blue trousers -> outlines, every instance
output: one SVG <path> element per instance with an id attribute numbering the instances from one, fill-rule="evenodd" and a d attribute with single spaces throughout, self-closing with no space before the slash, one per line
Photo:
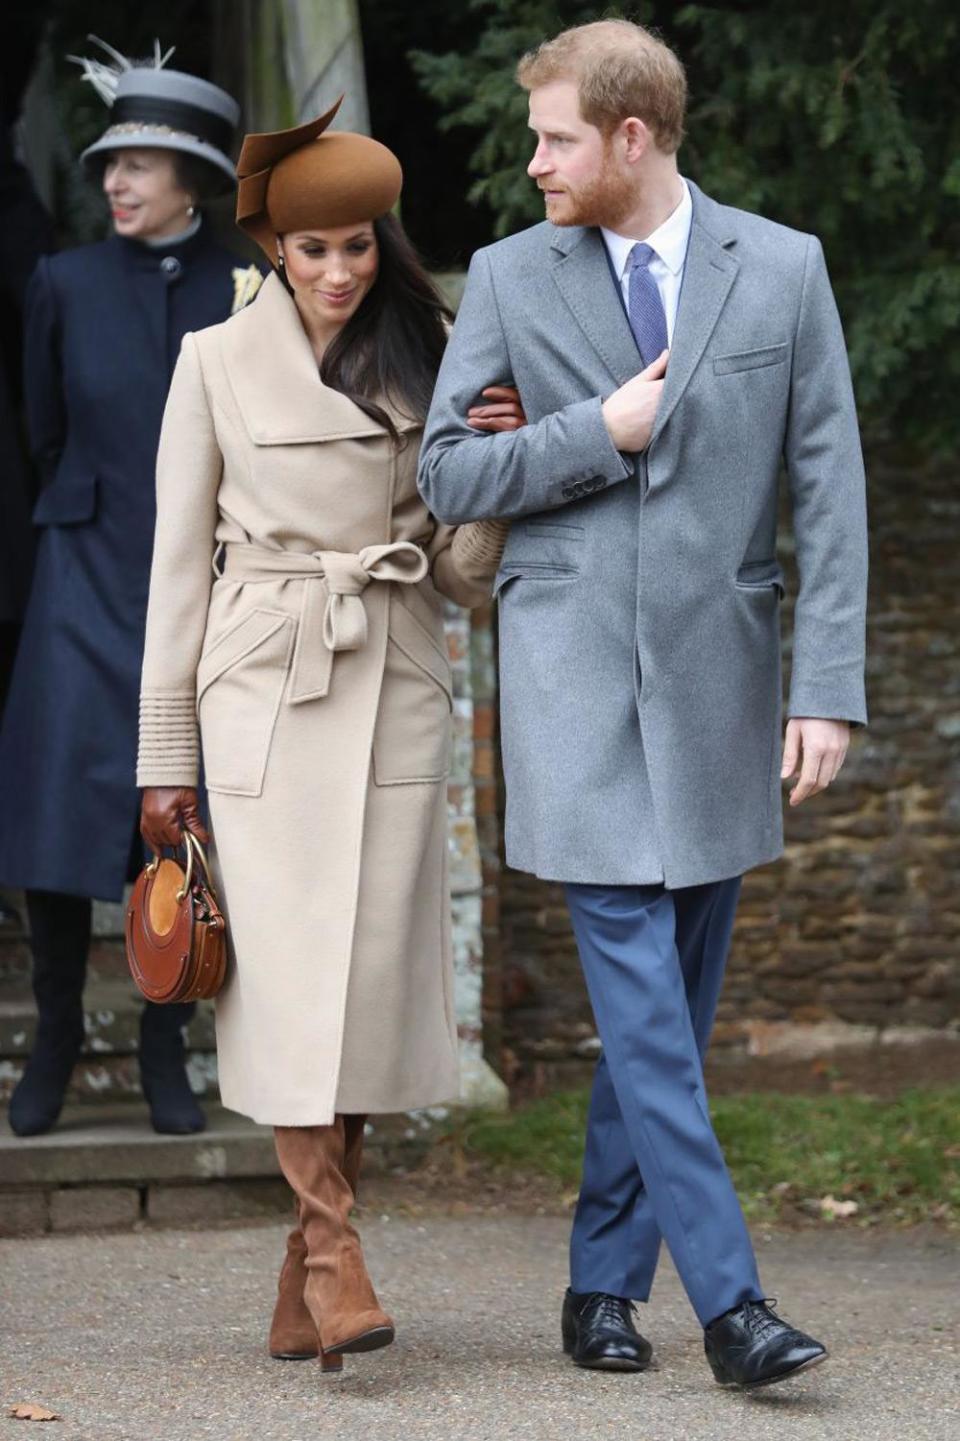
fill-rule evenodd
<path id="1" fill-rule="evenodd" d="M 599 1291 L 643 1301 L 650 1295 L 661 1239 L 665 1240 L 694 1310 L 703 1325 L 745 1300 L 763 1298 L 750 1237 L 709 1116 L 702 1067 L 719 996 L 741 882 L 735 879 L 668 892 L 662 885 L 609 887 L 568 883 L 565 890 L 602 1049 L 591 1096 L 581 1189 L 571 1237 L 571 1288 L 578 1293 Z"/>

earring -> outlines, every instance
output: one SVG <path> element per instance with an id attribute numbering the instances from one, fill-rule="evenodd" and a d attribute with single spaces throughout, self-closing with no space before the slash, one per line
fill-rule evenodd
<path id="1" fill-rule="evenodd" d="M 187 214 L 190 219 L 194 218 L 196 211 L 196 206 L 192 203 L 190 203 L 187 208 Z"/>
<path id="2" fill-rule="evenodd" d="M 278 265 L 281 269 L 284 268 L 285 263 L 283 254 L 278 252 Z"/>

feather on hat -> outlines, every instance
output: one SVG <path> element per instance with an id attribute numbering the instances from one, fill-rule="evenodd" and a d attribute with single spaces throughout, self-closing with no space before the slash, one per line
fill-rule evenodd
<path id="1" fill-rule="evenodd" d="M 236 101 L 219 87 L 196 76 L 165 68 L 175 49 L 162 54 L 159 40 L 155 41 L 153 59 L 132 61 L 97 36 L 87 37 L 110 57 L 109 62 L 88 57 L 66 57 L 83 68 L 83 79 L 90 83 L 111 110 L 110 124 L 102 136 L 82 153 L 81 160 L 90 174 L 97 174 L 113 151 L 133 147 L 168 149 L 193 156 L 207 163 L 211 193 L 223 192 L 236 184 L 236 175 L 230 156 L 241 111 Z"/>

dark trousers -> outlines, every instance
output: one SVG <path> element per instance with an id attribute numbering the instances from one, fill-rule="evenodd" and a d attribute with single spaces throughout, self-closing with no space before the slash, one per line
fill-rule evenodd
<path id="1" fill-rule="evenodd" d="M 87 898 L 46 891 L 26 891 L 26 902 L 31 934 L 33 988 L 38 1011 L 38 1040 L 44 1035 L 64 1041 L 73 1035 L 79 1043 L 82 1037 L 83 1017 L 82 1000 L 91 935 L 92 902 Z M 141 1022 L 141 1045 L 162 1048 L 166 1040 L 177 1041 L 181 1027 L 191 1019 L 195 1008 L 192 1003 L 160 1006 L 145 1001 Z"/>
<path id="2" fill-rule="evenodd" d="M 662 1237 L 666 1242 L 693 1307 L 703 1325 L 745 1300 L 763 1298 L 749 1234 L 710 1119 L 702 1067 L 719 996 L 740 885 L 739 879 L 670 891 L 660 886 L 610 887 L 568 884 L 566 894 L 603 1053 L 597 1067 L 589 1112 L 582 1183 L 571 1239 L 571 1287 L 577 1293 L 601 1291 L 638 1300 L 649 1297 Z"/>
<path id="3" fill-rule="evenodd" d="M 20 634 L 20 623 L 12 621 L 0 621 L 0 718 L 1 720 L 9 687 Z"/>

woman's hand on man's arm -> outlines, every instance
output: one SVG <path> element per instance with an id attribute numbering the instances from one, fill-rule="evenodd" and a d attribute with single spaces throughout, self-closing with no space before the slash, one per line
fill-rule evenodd
<path id="1" fill-rule="evenodd" d="M 489 404 L 469 407 L 467 422 L 474 429 L 495 433 L 514 431 L 526 425 L 527 419 L 521 403 L 519 392 L 515 387 L 504 385 L 493 385 L 481 391 Z"/>

